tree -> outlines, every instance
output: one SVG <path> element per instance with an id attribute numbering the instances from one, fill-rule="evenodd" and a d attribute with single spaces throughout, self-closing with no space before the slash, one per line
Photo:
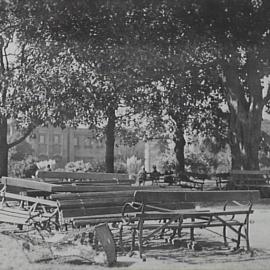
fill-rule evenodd
<path id="1" fill-rule="evenodd" d="M 38 6 L 38 10 L 33 9 L 31 13 L 36 28 L 42 25 L 42 31 L 47 32 L 53 41 L 59 42 L 70 49 L 65 54 L 72 55 L 79 66 L 80 78 L 75 78 L 76 95 L 75 100 L 80 104 L 75 109 L 78 114 L 73 115 L 91 128 L 95 128 L 104 130 L 106 137 L 106 168 L 107 172 L 113 172 L 115 133 L 118 130 L 122 123 L 128 121 L 130 111 L 123 114 L 123 109 L 119 116 L 119 110 L 124 107 L 133 107 L 137 99 L 137 95 L 134 91 L 135 88 L 140 87 L 147 81 L 139 79 L 139 71 L 137 67 L 138 59 L 144 58 L 144 50 L 138 47 L 138 42 L 137 37 L 130 36 L 128 32 L 132 26 L 128 23 L 129 16 L 120 9 L 111 9 L 105 5 L 103 1 L 99 1 L 98 3 L 82 1 L 78 2 L 58 2 L 55 8 L 55 3 L 48 1 L 41 7 L 46 12 L 41 12 Z M 74 89 L 65 87 L 63 91 L 67 90 L 65 96 L 71 96 Z M 63 10 L 63 3 L 65 7 Z"/>
<path id="2" fill-rule="evenodd" d="M 208 97 L 201 88 L 206 89 L 207 84 L 203 84 L 204 70 L 200 71 L 197 58 L 193 59 L 193 55 L 186 57 L 183 50 L 194 36 L 187 34 L 191 31 L 188 23 L 183 24 L 181 4 L 185 2 L 178 3 L 174 1 L 169 2 L 159 1 L 130 1 L 128 6 L 122 1 L 111 2 L 107 1 L 60 1 L 56 3 L 48 0 L 38 6 L 33 4 L 31 12 L 32 21 L 37 29 L 51 37 L 53 41 L 58 41 L 70 48 L 80 66 L 85 65 L 81 69 L 83 75 L 76 86 L 82 94 L 76 100 L 85 100 L 81 106 L 85 111 L 80 110 L 83 120 L 92 126 L 97 122 L 106 123 L 107 151 L 106 155 L 107 165 L 107 171 L 113 171 L 114 136 L 117 122 L 121 125 L 123 117 L 117 117 L 118 107 L 125 106 L 131 107 L 134 111 L 145 110 L 137 101 L 145 99 L 150 107 L 163 108 L 167 106 L 167 112 L 175 124 L 175 133 L 176 151 L 179 162 L 179 170 L 183 170 L 184 162 L 183 151 L 185 143 L 184 132 L 192 111 L 197 111 Z M 168 92 L 164 91 L 163 103 L 159 102 L 161 92 L 158 88 L 159 84 Z M 199 91 L 193 93 L 194 84 Z M 189 63 L 181 67 L 187 58 Z M 90 117 L 86 117 L 87 112 L 91 112 Z M 72 94 L 67 92 L 67 97 Z"/>
<path id="3" fill-rule="evenodd" d="M 0 6 L 1 13 L 0 30 L 0 81 L 1 79 L 0 88 L 0 109 L 1 107 L 0 116 L 0 176 L 7 176 L 8 162 L 8 150 L 25 139 L 31 132 L 34 126 L 31 124 L 25 126 L 24 131 L 21 137 L 10 143 L 7 142 L 8 124 L 8 119 L 12 119 L 13 115 L 12 110 L 17 111 L 16 106 L 19 102 L 21 107 L 25 97 L 26 91 L 18 95 L 18 87 L 16 87 L 16 81 L 23 81 L 19 74 L 24 67 L 24 48 L 20 51 L 19 56 L 21 61 L 15 63 L 10 60 L 12 56 L 8 49 L 14 39 L 14 36 L 16 32 L 16 25 L 18 22 L 15 18 L 14 14 L 12 11 L 14 7 L 13 3 L 1 1 Z M 13 99 L 13 103 L 9 102 Z M 16 107 L 12 108 L 13 104 Z"/>
<path id="4" fill-rule="evenodd" d="M 182 17 L 183 22 L 191 27 L 195 37 L 204 36 L 212 40 L 216 50 L 216 60 L 215 64 L 220 73 L 225 90 L 225 95 L 230 114 L 229 129 L 229 134 L 232 156 L 232 169 L 259 169 L 258 153 L 261 139 L 261 130 L 262 112 L 265 106 L 269 106 L 270 92 L 269 82 L 263 89 L 261 81 L 265 76 L 269 76 L 269 58 L 270 54 L 269 50 L 270 24 L 269 25 L 270 5 L 269 1 L 260 0 L 256 1 L 244 0 L 242 1 L 209 0 L 205 1 L 184 1 L 182 6 L 179 10 L 178 15 Z"/>
<path id="5" fill-rule="evenodd" d="M 63 59 L 60 52 L 64 50 L 61 45 L 51 41 L 44 31 L 41 35 L 36 27 L 32 24 L 29 16 L 25 16 L 27 11 L 38 6 L 38 3 L 32 6 L 25 4 L 24 8 L 21 7 L 22 2 L 12 1 L 1 1 L 0 4 L 0 77 L 1 81 L 0 86 L 0 176 L 6 176 L 8 172 L 8 150 L 22 142 L 33 130 L 37 126 L 50 123 L 57 125 L 65 124 L 73 116 L 74 112 L 72 109 L 66 110 L 68 102 L 72 101 L 72 96 L 65 97 L 61 90 L 61 86 L 72 87 L 68 84 L 64 84 L 62 76 L 67 73 L 72 74 L 72 59 L 65 57 L 64 61 L 69 62 L 69 69 L 61 69 L 61 63 Z M 13 141 L 8 142 L 7 138 L 8 132 L 8 123 L 15 120 L 17 129 L 20 131 L 20 137 L 16 137 Z M 54 58 L 57 55 L 59 56 L 56 61 Z"/>

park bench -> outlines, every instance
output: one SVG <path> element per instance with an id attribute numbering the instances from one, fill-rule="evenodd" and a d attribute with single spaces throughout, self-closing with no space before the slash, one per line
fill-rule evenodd
<path id="1" fill-rule="evenodd" d="M 5 184 L 0 193 L 1 202 L 0 215 L 0 222 L 15 224 L 21 229 L 22 229 L 24 225 L 38 227 L 42 229 L 50 229 L 51 223 L 57 218 L 58 208 L 57 203 L 53 201 L 37 198 L 35 198 L 18 194 L 7 192 Z"/>
<path id="2" fill-rule="evenodd" d="M 25 195 L 31 194 L 38 195 L 42 196 L 42 192 L 47 196 L 54 193 L 65 192 L 94 192 L 120 190 L 125 190 L 131 188 L 131 184 L 112 184 L 102 183 L 104 184 L 91 183 L 89 182 L 84 184 L 78 183 L 71 183 L 69 182 L 65 183 L 61 182 L 55 183 L 43 182 L 40 178 L 32 179 L 21 178 L 9 177 L 2 177 L 1 182 L 6 186 L 7 190 L 13 192 L 15 189 L 15 192 L 25 192 Z"/>
<path id="3" fill-rule="evenodd" d="M 73 227 L 82 227 L 88 225 L 93 225 L 104 222 L 111 223 L 122 222 L 122 217 L 121 213 L 123 204 L 127 202 L 131 202 L 133 199 L 133 195 L 136 190 L 154 190 L 165 189 L 155 186 L 139 186 L 135 187 L 130 187 L 129 189 L 120 191 L 115 191 L 75 193 L 66 193 L 52 194 L 49 198 L 57 202 L 59 209 L 59 221 L 60 225 L 67 227 L 69 224 Z M 191 204 L 183 203 L 181 207 L 190 207 Z M 178 207 L 170 203 L 170 207 Z M 173 189 L 168 187 L 168 191 Z"/>
<path id="4" fill-rule="evenodd" d="M 175 182 L 177 182 L 181 187 L 195 189 L 199 190 L 203 190 L 203 188 L 205 181 L 208 177 L 208 176 L 209 175 L 205 174 L 190 172 L 182 172 L 175 176 Z"/>
<path id="5" fill-rule="evenodd" d="M 221 190 L 225 188 L 224 187 L 226 188 L 226 185 L 229 183 L 231 174 L 229 172 L 225 172 L 223 173 L 219 173 L 212 175 L 216 180 L 216 185 L 217 189 Z"/>
<path id="6" fill-rule="evenodd" d="M 121 205 L 128 200 L 127 195 L 131 198 L 135 190 L 146 189 L 153 189 L 159 187 L 151 186 L 142 187 L 127 185 L 87 185 L 79 186 L 74 183 L 70 184 L 59 184 L 43 182 L 38 179 L 25 179 L 9 177 L 2 177 L 1 181 L 4 185 L 6 194 L 14 197 L 6 200 L 12 200 L 16 197 L 23 201 L 25 205 L 32 204 L 33 200 L 43 201 L 41 198 L 31 197 L 34 196 L 44 197 L 42 195 L 46 194 L 49 199 L 45 202 L 51 202 L 53 206 L 57 205 L 58 213 L 57 224 L 61 227 L 66 227 L 70 224 L 77 227 L 84 226 L 88 224 L 96 224 L 102 222 L 117 222 L 121 220 Z M 15 187 L 20 191 L 20 195 L 12 192 Z"/>
<path id="7" fill-rule="evenodd" d="M 129 185 L 134 184 L 134 181 L 130 179 L 128 174 L 110 173 L 83 172 L 67 172 L 47 171 L 38 171 L 36 175 L 37 177 L 41 179 L 45 182 L 56 183 L 56 184 L 63 183 L 75 183 L 79 185 L 87 184 L 104 185 L 118 184 L 119 185 Z"/>
<path id="8" fill-rule="evenodd" d="M 264 170 L 260 171 L 256 170 L 232 170 L 230 174 L 230 180 L 228 184 L 228 188 L 235 189 L 249 189 L 247 190 L 254 189 L 259 190 L 263 192 L 264 191 L 270 191 L 270 171 L 268 170 Z"/>
<path id="9" fill-rule="evenodd" d="M 242 238 L 246 241 L 246 248 L 250 250 L 249 235 L 249 217 L 252 212 L 252 202 L 259 199 L 259 191 L 136 191 L 134 195 L 134 200 L 125 204 L 122 211 L 123 218 L 127 222 L 126 226 L 130 226 L 133 231 L 132 236 L 132 249 L 134 248 L 135 242 L 135 236 L 138 232 L 138 242 L 140 255 L 142 258 L 143 252 L 143 244 L 156 235 L 161 233 L 168 229 L 172 230 L 171 241 L 176 234 L 177 230 L 180 236 L 183 229 L 190 229 L 190 239 L 194 241 L 194 229 L 207 229 L 213 227 L 221 227 L 223 230 L 224 245 L 228 245 L 227 230 L 228 229 L 235 233 L 236 237 L 236 248 L 240 248 L 240 242 Z M 147 210 L 157 203 L 162 204 L 173 203 L 177 204 L 186 203 L 199 203 L 204 204 L 225 202 L 222 209 L 214 209 L 206 207 L 202 208 L 196 208 L 184 209 L 179 206 L 177 210 L 166 207 L 153 208 L 151 212 Z M 232 207 L 228 209 L 229 202 L 236 203 L 239 207 L 242 201 L 249 203 L 239 208 Z M 129 208 L 135 210 L 136 214 L 129 212 Z M 144 237 L 145 232 L 149 230 L 151 231 Z M 156 222 L 165 219 L 165 223 Z M 244 232 L 241 231 L 244 227 Z"/>

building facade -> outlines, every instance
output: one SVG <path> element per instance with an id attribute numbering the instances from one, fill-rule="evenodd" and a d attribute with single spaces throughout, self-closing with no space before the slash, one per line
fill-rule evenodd
<path id="1" fill-rule="evenodd" d="M 104 162 L 105 158 L 105 139 L 103 138 L 97 137 L 95 132 L 86 128 L 66 128 L 64 129 L 51 127 L 42 127 L 36 128 L 32 135 L 27 140 L 33 148 L 33 155 L 40 160 L 47 160 L 51 159 L 56 161 L 56 167 L 64 167 L 66 163 L 74 161 L 82 160 L 85 162 L 89 162 L 93 161 L 98 162 Z M 115 160 L 120 160 L 125 161 L 133 155 L 138 157 L 144 159 L 144 143 L 140 141 L 137 145 L 130 147 L 122 144 L 120 138 L 116 138 L 115 149 Z"/>

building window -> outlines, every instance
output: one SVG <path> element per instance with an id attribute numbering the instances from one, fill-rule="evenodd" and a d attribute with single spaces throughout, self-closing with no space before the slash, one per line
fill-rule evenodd
<path id="1" fill-rule="evenodd" d="M 79 138 L 78 137 L 74 137 L 73 141 L 74 145 L 75 146 L 79 146 Z"/>
<path id="2" fill-rule="evenodd" d="M 45 144 L 45 135 L 44 134 L 40 134 L 39 137 L 39 143 L 41 144 Z"/>
<path id="3" fill-rule="evenodd" d="M 92 144 L 89 138 L 87 136 L 84 141 L 84 145 L 85 147 L 90 148 L 92 147 Z"/>
<path id="4" fill-rule="evenodd" d="M 54 135 L 53 140 L 54 144 L 61 144 L 61 140 L 60 136 L 62 135 Z"/>

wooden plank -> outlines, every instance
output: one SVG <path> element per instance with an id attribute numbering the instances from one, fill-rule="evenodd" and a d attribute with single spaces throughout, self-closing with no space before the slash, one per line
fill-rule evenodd
<path id="1" fill-rule="evenodd" d="M 114 242 L 113 236 L 107 224 L 101 224 L 97 226 L 95 226 L 95 233 L 98 240 L 102 245 L 106 254 L 108 266 L 111 266 L 116 263 L 117 259 L 116 250 L 116 246 Z"/>
<path id="2" fill-rule="evenodd" d="M 67 179 L 84 179 L 101 180 L 99 181 L 106 180 L 111 180 L 116 179 L 119 181 L 124 180 L 128 180 L 130 175 L 126 174 L 110 173 L 106 173 L 86 172 L 88 173 L 80 172 L 63 172 L 43 171 L 38 171 L 37 173 L 37 177 L 40 178 L 44 179 L 48 178 Z"/>
<path id="3" fill-rule="evenodd" d="M 73 200 L 77 199 L 94 198 L 106 198 L 114 196 L 119 196 L 124 197 L 122 196 L 128 197 L 133 196 L 134 192 L 134 190 L 123 190 L 125 191 L 120 191 L 102 192 L 93 192 L 75 193 L 61 193 L 49 195 L 52 200 Z"/>
<path id="4" fill-rule="evenodd" d="M 50 195 L 52 193 L 40 190 L 25 190 L 19 193 L 21 194 L 21 195 L 33 197 L 45 197 Z"/>
<path id="5" fill-rule="evenodd" d="M 108 206 L 106 207 L 100 207 L 92 208 L 94 207 L 87 208 L 83 207 L 79 208 L 66 209 L 63 211 L 62 212 L 63 218 L 69 218 L 81 216 L 103 215 L 113 214 L 117 214 L 121 213 L 122 207 L 123 206 L 114 206 L 110 207 Z"/>
<path id="6" fill-rule="evenodd" d="M 98 215 L 84 216 L 86 215 L 74 217 L 72 220 L 74 221 L 77 220 L 83 220 L 94 219 L 98 219 L 102 218 L 107 219 L 119 218 L 122 219 L 122 214 L 120 213 L 115 213 L 111 214 L 103 215 Z M 134 216 L 135 216 L 135 214 L 131 214 Z"/>
<path id="7" fill-rule="evenodd" d="M 8 211 L 4 209 L 1 209 L 0 211 L 0 215 L 4 215 L 8 217 L 10 216 L 15 217 L 27 219 L 31 216 L 30 215 L 28 211 L 24 211 L 20 212 L 16 211 L 17 209 L 14 209 L 15 211 Z M 38 214 L 37 212 L 36 214 Z"/>
<path id="8" fill-rule="evenodd" d="M 254 201 L 260 199 L 259 191 L 235 191 L 189 191 L 191 192 L 183 191 L 135 191 L 135 201 L 146 203 L 161 202 L 205 202 L 216 201 L 214 202 L 223 201 L 230 201 L 234 200 L 241 201 L 250 201 L 248 200 Z"/>
<path id="9" fill-rule="evenodd" d="M 164 190 L 164 188 L 161 188 L 157 186 L 130 186 L 126 189 L 122 190 L 116 189 L 118 190 L 109 190 L 109 192 L 105 190 L 88 192 L 79 193 L 73 192 L 75 193 L 62 193 L 54 194 L 50 195 L 50 199 L 57 200 L 66 199 L 64 200 L 77 198 L 92 197 L 100 197 L 98 196 L 105 197 L 110 197 L 113 195 L 117 196 L 121 196 L 124 194 L 128 195 L 126 196 L 133 195 L 135 190 Z M 172 190 L 170 189 L 177 190 L 183 190 L 179 187 L 174 187 L 172 188 L 166 187 L 166 190 Z"/>
<path id="10" fill-rule="evenodd" d="M 252 187 L 256 189 L 261 189 L 259 188 L 268 189 L 270 188 L 270 184 L 254 184 L 246 183 L 244 184 L 235 184 L 235 185 L 240 187 L 241 186 Z"/>
<path id="11" fill-rule="evenodd" d="M 130 202 L 133 200 L 133 196 L 129 196 L 131 197 L 118 197 L 98 198 L 90 199 L 70 200 L 58 201 L 59 206 L 61 210 L 66 211 L 66 209 L 79 208 L 89 208 L 104 207 L 108 207 L 123 206 L 125 203 Z M 186 202 L 179 203 L 169 202 L 165 203 L 161 203 L 157 202 L 159 203 L 150 204 L 153 206 L 158 207 L 164 207 L 170 209 L 188 209 L 193 208 L 195 207 L 194 203 Z M 146 207 L 146 209 L 151 209 L 151 207 Z"/>
<path id="12" fill-rule="evenodd" d="M 0 212 L 0 222 L 8 223 L 13 224 L 19 224 L 24 225 L 28 224 L 25 222 L 28 220 L 22 217 L 15 217 L 4 215 L 3 216 Z"/>
<path id="13" fill-rule="evenodd" d="M 3 198 L 7 198 L 19 201 L 24 201 L 28 202 L 39 203 L 46 206 L 57 207 L 57 202 L 49 200 L 37 198 L 21 195 L 6 192 L 2 192 L 1 194 L 0 192 L 0 197 Z"/>
<path id="14" fill-rule="evenodd" d="M 129 201 L 127 197 L 117 197 L 101 198 L 83 199 L 58 201 L 60 209 L 76 208 L 76 207 L 80 208 L 83 207 L 87 208 L 94 207 L 92 208 L 102 206 L 102 207 L 111 206 L 122 206 L 125 202 L 130 201 L 132 200 L 132 196 L 130 196 Z"/>
<path id="15" fill-rule="evenodd" d="M 269 180 L 266 178 L 261 177 L 263 176 L 256 176 L 258 177 L 252 176 L 254 177 L 249 177 L 245 176 L 241 177 L 237 175 L 237 176 L 232 175 L 232 180 L 235 182 L 250 182 L 255 181 L 262 182 L 266 182 Z"/>
<path id="16" fill-rule="evenodd" d="M 40 190 L 44 191 L 51 192 L 54 187 L 58 187 L 58 185 L 41 182 L 34 179 L 15 178 L 11 177 L 2 177 L 1 180 L 2 184 L 13 186 L 25 188 L 29 189 Z"/>
<path id="17" fill-rule="evenodd" d="M 198 219 L 203 218 L 208 218 L 218 216 L 227 216 L 240 215 L 244 215 L 248 213 L 253 213 L 253 211 L 245 210 L 234 210 L 220 211 L 200 210 L 201 211 L 193 210 L 175 210 L 177 211 L 161 212 L 155 212 L 155 211 L 143 213 L 137 213 L 134 215 L 138 218 L 143 217 L 145 221 L 146 220 L 153 220 L 168 219 L 173 218 L 176 216 L 181 216 L 185 219 L 190 218 L 194 218 Z"/>
<path id="18" fill-rule="evenodd" d="M 96 192 L 109 191 L 126 190 L 130 188 L 130 186 L 128 185 L 119 185 L 101 186 L 92 186 L 94 185 L 86 186 L 68 185 L 57 185 L 59 186 L 54 186 L 52 187 L 52 191 L 53 193 L 60 192 Z"/>
<path id="19" fill-rule="evenodd" d="M 28 215 L 29 217 L 29 211 L 25 209 L 21 208 L 9 207 L 2 207 L 1 209 L 0 207 L 0 212 L 3 213 L 15 213 L 19 215 L 24 215 L 22 216 Z M 31 214 L 31 215 L 35 215 L 40 213 L 36 211 L 32 211 Z"/>
<path id="20" fill-rule="evenodd" d="M 270 170 L 232 170 L 230 173 L 230 174 L 239 175 L 270 175 Z"/>
<path id="21" fill-rule="evenodd" d="M 117 191 L 134 190 L 132 191 L 139 190 L 149 190 L 162 189 L 160 190 L 169 189 L 167 190 L 177 189 L 176 187 L 168 187 L 148 186 L 143 187 L 126 185 L 103 186 L 78 186 L 74 185 L 70 184 L 72 185 L 60 185 L 52 187 L 52 190 L 54 193 L 59 192 L 107 192 Z M 181 187 L 177 188 L 181 191 Z"/>
<path id="22" fill-rule="evenodd" d="M 119 217 L 112 217 L 108 218 L 103 216 L 102 218 L 100 215 L 100 217 L 84 219 L 77 219 L 77 218 L 73 220 L 73 225 L 76 227 L 84 226 L 89 225 L 93 225 L 102 223 L 106 222 L 107 223 L 121 222 L 122 221 L 122 217 L 118 216 Z"/>

